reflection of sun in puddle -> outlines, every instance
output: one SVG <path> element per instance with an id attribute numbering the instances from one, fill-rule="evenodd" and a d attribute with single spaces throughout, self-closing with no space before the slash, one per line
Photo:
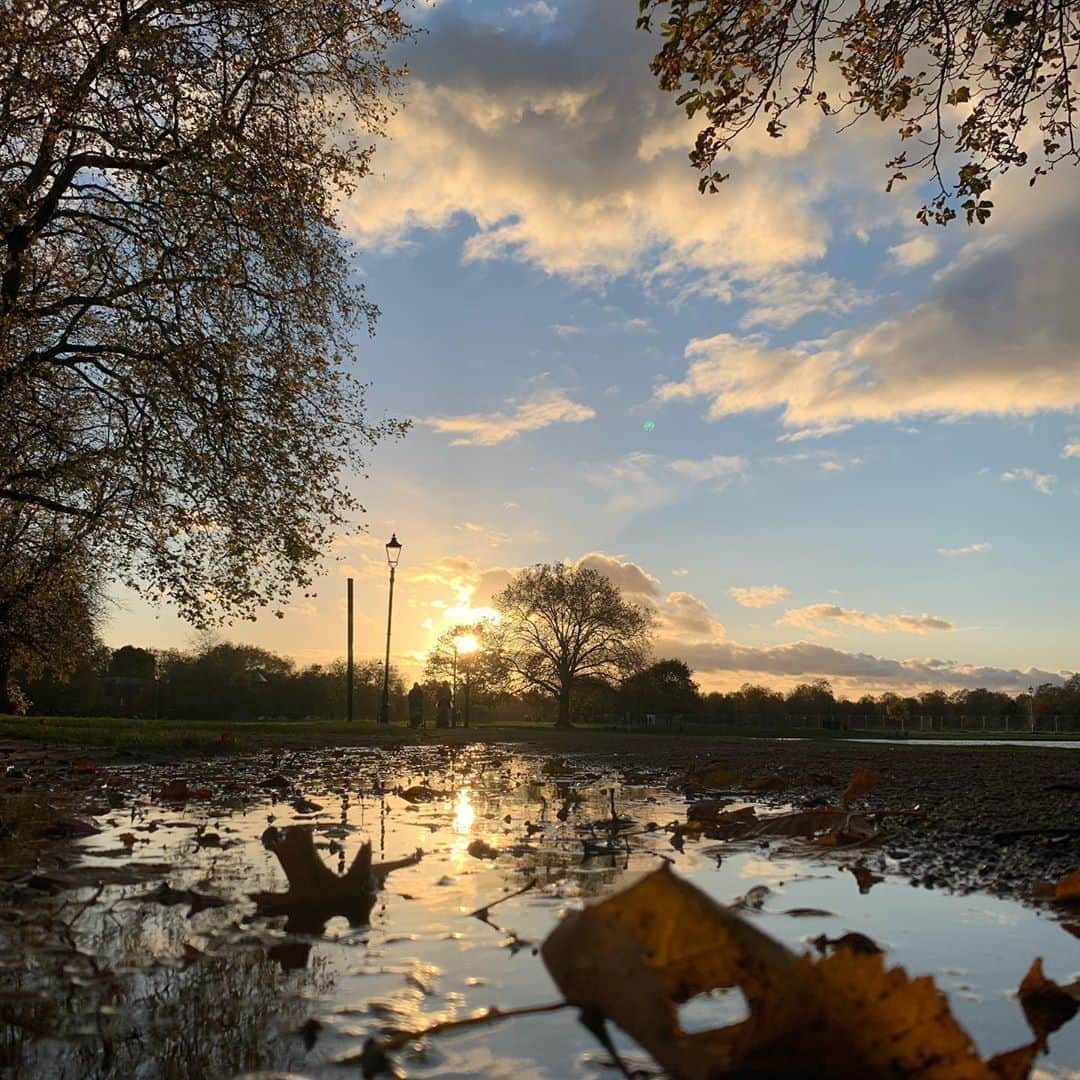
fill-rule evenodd
<path id="1" fill-rule="evenodd" d="M 471 802 L 471 794 L 469 788 L 461 788 L 457 793 L 454 818 L 452 826 L 455 833 L 459 835 L 466 835 L 470 833 L 475 819 L 475 810 Z"/>

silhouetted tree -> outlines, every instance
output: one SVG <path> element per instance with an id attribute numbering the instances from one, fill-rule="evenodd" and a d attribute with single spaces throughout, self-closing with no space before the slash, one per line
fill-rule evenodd
<path id="1" fill-rule="evenodd" d="M 693 716 L 701 711 L 704 703 L 697 683 L 693 680 L 691 670 L 685 662 L 675 659 L 666 659 L 655 662 L 640 672 L 632 675 L 624 681 L 620 689 L 620 701 L 624 708 L 635 713 L 650 713 L 669 716 Z"/>
<path id="2" fill-rule="evenodd" d="M 920 220 L 944 224 L 956 216 L 957 203 L 969 222 L 985 222 L 994 204 L 985 198 L 993 177 L 1010 169 L 1031 169 L 1031 183 L 1061 160 L 1078 161 L 1074 115 L 1079 107 L 1075 70 L 1080 59 L 1080 10 L 1072 0 L 1017 5 L 1009 0 L 865 0 L 857 4 L 830 0 L 639 0 L 639 26 L 649 29 L 658 18 L 665 41 L 651 64 L 662 88 L 676 93 L 688 116 L 704 118 L 690 159 L 701 172 L 700 189 L 714 191 L 727 175 L 717 160 L 748 129 L 760 123 L 771 137 L 783 136 L 790 111 L 805 105 L 839 117 L 843 125 L 870 115 L 895 126 L 902 149 L 888 162 L 889 184 L 923 172 L 934 188 L 931 200 L 919 213 Z M 1032 138 L 1030 128 L 1037 127 L 1042 140 Z"/>
<path id="3" fill-rule="evenodd" d="M 164 596 L 196 624 L 223 613 L 247 616 L 307 583 L 331 533 L 359 508 L 343 476 L 366 448 L 403 425 L 365 420 L 363 389 L 350 379 L 353 329 L 372 324 L 375 310 L 351 275 L 349 247 L 335 220 L 335 208 L 369 170 L 372 133 L 382 131 L 395 78 L 385 53 L 407 33 L 395 3 L 378 0 L 87 0 L 5 4 L 0 26 L 0 507 L 28 506 L 92 528 L 111 572 L 149 597 Z"/>
<path id="4" fill-rule="evenodd" d="M 531 688 L 550 695 L 558 702 L 558 726 L 570 725 L 572 691 L 576 682 L 587 677 L 613 684 L 642 667 L 647 652 L 652 613 L 623 599 L 619 588 L 606 576 L 591 568 L 559 564 L 539 564 L 521 571 L 493 602 L 502 615 L 497 631 L 499 651 L 505 656 L 512 678 L 520 688 Z"/>

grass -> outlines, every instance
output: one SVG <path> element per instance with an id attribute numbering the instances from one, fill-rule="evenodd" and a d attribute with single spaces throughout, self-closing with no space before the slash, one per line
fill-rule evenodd
<path id="1" fill-rule="evenodd" d="M 36 717 L 0 716 L 0 740 L 25 740 L 49 746 L 77 746 L 127 752 L 146 757 L 200 754 L 227 754 L 279 745 L 287 746 L 338 745 L 415 736 L 408 727 L 397 725 L 383 726 L 372 720 L 345 721 L 299 720 L 202 721 L 97 717 Z M 740 741 L 781 736 L 842 742 L 849 738 L 875 739 L 875 734 L 810 730 L 755 732 L 688 723 L 679 728 L 660 727 L 623 729 L 609 725 L 578 724 L 574 730 L 581 733 L 619 735 L 632 739 L 639 736 L 687 736 Z M 910 733 L 913 739 L 987 740 L 1024 738 L 1036 745 L 1043 740 L 1068 739 L 1071 733 L 1026 735 L 1018 732 Z M 475 725 L 471 732 L 498 729 L 524 738 L 531 729 L 542 742 L 561 734 L 549 723 L 515 722 Z M 468 732 L 458 728 L 452 733 L 439 731 L 454 740 L 468 738 Z M 429 725 L 423 732 L 430 737 L 436 733 Z"/>
<path id="2" fill-rule="evenodd" d="M 371 721 L 348 723 L 344 721 L 244 721 L 236 722 L 96 717 L 38 717 L 0 716 L 0 739 L 22 739 L 50 745 L 73 745 L 131 751 L 150 754 L 191 753 L 195 752 L 227 754 L 262 747 L 323 739 L 330 742 L 349 736 L 385 734 L 388 729 Z M 407 729 L 390 728 L 399 733 Z"/>

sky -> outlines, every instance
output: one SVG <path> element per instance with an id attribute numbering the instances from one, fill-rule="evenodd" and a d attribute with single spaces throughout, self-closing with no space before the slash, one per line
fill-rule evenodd
<path id="1" fill-rule="evenodd" d="M 377 447 L 354 488 L 367 509 L 362 530 L 338 538 L 313 599 L 291 599 L 284 617 L 223 628 L 222 637 L 257 644 L 312 664 L 344 655 L 345 578 L 357 580 L 357 655 L 383 654 L 388 576 L 383 546 L 393 530 L 403 545 L 394 601 L 393 659 L 411 678 L 440 630 L 489 611 L 492 598 L 522 565 L 565 560 L 597 567 L 657 616 L 656 655 L 684 657 L 705 689 L 829 679 L 840 694 L 984 685 L 1015 692 L 1075 670 L 1080 629 L 1080 584 L 1075 555 L 1080 513 L 1080 318 L 1074 265 L 1080 246 L 1080 184 L 1067 166 L 1030 189 L 1024 176 L 996 181 L 990 225 L 925 229 L 914 220 L 926 190 L 883 191 L 892 133 L 873 119 L 837 135 L 837 121 L 803 109 L 779 141 L 752 130 L 725 163 L 732 177 L 716 195 L 700 195 L 687 155 L 696 131 L 647 70 L 658 40 L 634 28 L 636 4 L 602 0 L 446 0 L 414 10 L 421 35 L 401 53 L 410 70 L 399 108 L 368 177 L 340 213 L 369 296 L 382 310 L 375 338 L 357 338 L 354 363 L 374 414 L 413 419 L 407 438 Z M 118 591 L 106 631 L 108 643 L 184 648 L 194 633 L 170 612 Z"/>

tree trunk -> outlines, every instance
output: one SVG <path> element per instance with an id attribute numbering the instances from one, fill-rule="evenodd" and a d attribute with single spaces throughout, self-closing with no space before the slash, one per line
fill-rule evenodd
<path id="1" fill-rule="evenodd" d="M 10 688 L 10 675 L 13 657 L 10 653 L 0 647 L 0 715 L 14 713 L 14 704 L 11 699 Z"/>
<path id="2" fill-rule="evenodd" d="M 560 728 L 568 728 L 571 726 L 570 717 L 570 690 L 569 686 L 564 686 L 560 692 L 558 701 L 559 707 L 558 717 L 556 726 Z"/>

